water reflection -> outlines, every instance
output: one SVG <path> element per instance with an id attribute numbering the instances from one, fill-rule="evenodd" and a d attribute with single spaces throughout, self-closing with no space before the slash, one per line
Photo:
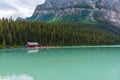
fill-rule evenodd
<path id="1" fill-rule="evenodd" d="M 25 73 L 30 75 L 35 78 L 33 79 L 36 80 L 78 80 L 120 80 L 120 76 L 117 74 L 120 74 L 120 48 L 118 47 L 80 47 L 72 48 L 74 47 L 71 47 L 67 48 L 59 48 L 53 49 L 55 48 L 47 49 L 34 49 L 30 50 L 26 49 L 8 49 L 0 50 L 0 75 L 6 75 L 7 73 L 12 74 L 21 74 Z M 5 78 L 0 78 L 3 79 L 7 79 Z"/>
<path id="2" fill-rule="evenodd" d="M 37 53 L 39 52 L 39 49 L 27 49 L 28 54 Z"/>
<path id="3" fill-rule="evenodd" d="M 33 80 L 33 78 L 32 77 L 25 74 L 20 74 L 22 75 L 13 75 L 9 76 L 11 75 L 4 76 L 0 76 L 0 80 Z"/>

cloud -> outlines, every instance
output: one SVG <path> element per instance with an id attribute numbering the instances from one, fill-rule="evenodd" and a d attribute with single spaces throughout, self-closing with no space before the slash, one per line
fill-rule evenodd
<path id="1" fill-rule="evenodd" d="M 37 5 L 44 3 L 45 0 L 0 0 L 0 18 L 5 17 L 9 18 L 10 17 L 12 16 L 14 19 L 18 17 L 24 17 L 22 18 L 28 17 L 32 15 Z"/>
<path id="2" fill-rule="evenodd" d="M 12 9 L 16 10 L 16 8 L 4 1 L 5 2 L 1 1 L 0 2 L 0 10 L 7 10 Z"/>
<path id="3" fill-rule="evenodd" d="M 0 14 L 1 12 L 0 17 L 9 17 L 16 13 L 14 10 L 6 10 L 8 11 L 4 10 L 0 10 Z"/>

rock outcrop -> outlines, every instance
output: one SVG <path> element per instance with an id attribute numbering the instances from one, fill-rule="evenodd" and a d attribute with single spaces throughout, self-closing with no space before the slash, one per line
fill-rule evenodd
<path id="1" fill-rule="evenodd" d="M 87 21 L 85 22 L 94 21 L 106 21 L 111 23 L 117 26 L 119 26 L 120 24 L 120 0 L 46 0 L 44 4 L 40 5 L 37 6 L 32 16 L 28 18 L 25 19 L 35 21 L 35 20 L 39 21 L 52 22 L 78 22 Z"/>

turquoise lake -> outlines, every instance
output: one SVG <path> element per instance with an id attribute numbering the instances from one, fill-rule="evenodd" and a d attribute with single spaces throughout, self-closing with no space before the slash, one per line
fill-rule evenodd
<path id="1" fill-rule="evenodd" d="M 60 48 L 42 49 L 21 49 L 1 49 L 0 52 L 0 80 L 120 80 L 120 47 L 118 46 L 100 46 L 92 47 L 94 46 L 88 47 L 83 47 L 64 47 Z"/>

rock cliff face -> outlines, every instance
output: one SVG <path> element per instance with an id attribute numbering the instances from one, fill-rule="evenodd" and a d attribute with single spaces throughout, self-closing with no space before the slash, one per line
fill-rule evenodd
<path id="1" fill-rule="evenodd" d="M 33 20 L 33 21 L 35 20 L 49 22 L 80 22 L 84 21 L 88 22 L 95 21 L 106 21 L 118 26 L 120 25 L 120 0 L 46 0 L 44 4 L 40 5 L 37 6 L 32 16 L 26 19 L 29 20 Z"/>

